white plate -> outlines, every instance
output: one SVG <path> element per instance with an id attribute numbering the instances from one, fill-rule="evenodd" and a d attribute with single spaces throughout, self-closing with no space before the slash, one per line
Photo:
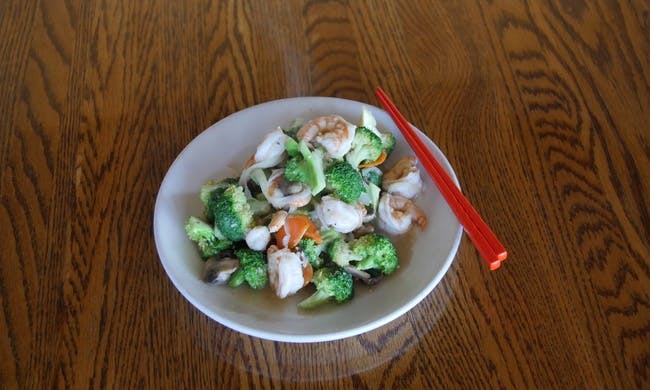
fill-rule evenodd
<path id="1" fill-rule="evenodd" d="M 248 108 L 225 118 L 210 127 L 189 143 L 172 164 L 163 181 L 157 197 L 154 215 L 154 232 L 156 245 L 162 264 L 170 279 L 183 296 L 202 312 L 222 324 L 240 332 L 265 339 L 289 342 L 314 342 L 341 339 L 375 329 L 401 316 L 428 295 L 441 279 L 451 264 L 458 248 L 462 231 L 461 227 L 435 186 L 421 167 L 425 190 L 417 199 L 417 203 L 428 216 L 429 223 L 424 231 L 414 228 L 411 234 L 401 238 L 397 244 L 401 267 L 372 288 L 359 284 L 355 285 L 355 298 L 341 305 L 332 304 L 320 310 L 304 311 L 297 308 L 297 303 L 312 293 L 310 288 L 284 300 L 277 299 L 270 290 L 254 291 L 246 287 L 234 288 L 204 284 L 200 279 L 203 264 L 193 243 L 186 238 L 184 223 L 190 215 L 202 216 L 203 207 L 198 195 L 200 187 L 209 179 L 237 176 L 245 162 L 265 134 L 279 126 L 288 126 L 295 118 L 310 119 L 317 116 L 337 113 L 353 123 L 358 123 L 363 105 L 373 112 L 380 129 L 391 131 L 396 135 L 396 148 L 385 166 L 412 152 L 386 112 L 367 104 L 338 98 L 304 97 L 273 101 Z M 437 159 L 458 184 L 456 177 L 444 155 L 423 133 L 419 134 Z"/>

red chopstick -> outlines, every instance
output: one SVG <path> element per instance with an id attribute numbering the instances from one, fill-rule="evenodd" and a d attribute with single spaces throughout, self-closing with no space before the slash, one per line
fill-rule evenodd
<path id="1" fill-rule="evenodd" d="M 496 270 L 507 257 L 507 251 L 496 236 L 469 202 L 423 143 L 412 127 L 381 88 L 377 86 L 376 95 L 383 106 L 392 118 L 417 156 L 420 161 L 427 171 L 472 241 L 491 270 Z"/>

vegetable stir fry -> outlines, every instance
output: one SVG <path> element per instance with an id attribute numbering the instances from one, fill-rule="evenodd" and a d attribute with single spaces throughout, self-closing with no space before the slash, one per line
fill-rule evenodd
<path id="1" fill-rule="evenodd" d="M 378 130 L 373 115 L 364 107 L 359 125 L 354 125 L 338 115 L 317 117 L 305 123 L 295 122 L 287 129 L 277 128 L 266 135 L 246 164 L 239 177 L 208 181 L 200 190 L 199 196 L 204 205 L 204 216 L 189 216 L 185 226 L 188 238 L 195 243 L 201 256 L 205 261 L 203 280 L 208 283 L 223 284 L 235 288 L 272 289 L 279 298 L 284 298 L 305 289 L 312 294 L 298 305 L 302 309 L 312 309 L 329 302 L 340 303 L 353 299 L 355 281 L 373 284 L 396 271 L 400 263 L 395 247 L 386 234 L 392 237 L 406 232 L 415 224 L 423 228 L 427 221 L 425 215 L 412 200 L 421 192 L 422 182 L 415 158 L 407 156 L 385 171 L 383 164 L 396 146 L 393 133 Z"/>

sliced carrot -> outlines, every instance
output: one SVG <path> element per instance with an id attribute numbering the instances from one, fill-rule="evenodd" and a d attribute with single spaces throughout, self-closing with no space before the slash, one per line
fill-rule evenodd
<path id="1" fill-rule="evenodd" d="M 286 235 L 284 228 L 284 226 L 281 226 L 275 234 L 276 246 L 281 249 L 282 249 L 286 247 L 284 244 L 284 239 Z"/>
<path id="2" fill-rule="evenodd" d="M 363 163 L 359 165 L 359 168 L 363 168 L 377 166 L 381 164 L 386 160 L 387 156 L 386 152 L 382 150 L 382 151 L 379 157 L 374 161 L 367 163 Z"/>
<path id="3" fill-rule="evenodd" d="M 303 283 L 303 287 L 307 285 L 312 280 L 313 276 L 313 268 L 309 262 L 306 262 L 302 269 L 303 273 L 303 278 L 304 282 Z"/>
<path id="4" fill-rule="evenodd" d="M 276 243 L 279 248 L 287 247 L 292 248 L 298 245 L 299 241 L 304 237 L 311 238 L 318 244 L 322 243 L 322 240 L 312 221 L 305 215 L 296 214 L 287 216 L 284 225 L 280 228 L 276 234 Z M 288 241 L 285 246 L 286 235 L 289 235 Z"/>
<path id="5" fill-rule="evenodd" d="M 301 228 L 297 226 L 289 226 L 288 228 L 289 232 L 287 232 L 287 224 L 280 228 L 276 234 L 276 243 L 279 248 L 284 248 L 286 247 L 291 248 L 295 247 L 303 236 L 307 229 L 307 225 Z M 289 237 L 287 242 L 286 236 L 290 236 Z"/>
<path id="6" fill-rule="evenodd" d="M 314 240 L 318 244 L 322 243 L 322 239 L 318 231 L 312 221 L 308 216 L 304 215 L 293 215 L 292 218 L 300 221 L 296 223 L 307 225 L 307 229 L 303 235 L 307 238 Z"/>
<path id="7" fill-rule="evenodd" d="M 304 235 L 304 237 L 312 239 L 316 244 L 321 244 L 322 242 L 322 238 L 320 234 L 313 224 L 310 224 L 309 228 L 307 230 Z"/>

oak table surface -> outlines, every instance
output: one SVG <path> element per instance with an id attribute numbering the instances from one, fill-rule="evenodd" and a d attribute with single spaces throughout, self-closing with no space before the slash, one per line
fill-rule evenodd
<path id="1" fill-rule="evenodd" d="M 0 8 L 0 388 L 240 388 L 244 387 L 439 388 L 650 388 L 650 3 L 643 1 L 386 1 L 324 0 L 302 1 L 4 0 Z M 248 106 L 280 98 L 302 96 L 342 97 L 378 105 L 372 90 L 381 84 L 408 118 L 436 142 L 457 172 L 463 190 L 509 249 L 509 258 L 498 271 L 490 272 L 465 234 L 451 268 L 431 294 L 406 315 L 374 331 L 340 341 L 312 344 L 275 343 L 242 335 L 211 320 L 186 301 L 168 279 L 157 256 L 152 232 L 154 200 L 167 169 L 184 146 L 212 123 Z"/>

